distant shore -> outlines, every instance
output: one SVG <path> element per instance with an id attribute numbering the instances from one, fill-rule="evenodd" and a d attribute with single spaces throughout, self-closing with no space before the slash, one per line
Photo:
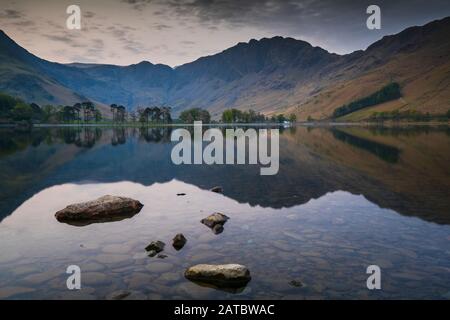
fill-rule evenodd
<path id="1" fill-rule="evenodd" d="M 396 122 L 391 121 L 381 122 L 340 122 L 310 121 L 312 122 L 304 121 L 306 122 L 287 123 L 289 124 L 279 123 L 203 123 L 202 126 L 215 127 L 229 127 L 233 126 L 248 127 L 262 126 L 269 127 L 278 126 L 287 128 L 297 126 L 313 126 L 317 127 L 322 126 L 383 126 L 387 127 L 404 126 L 450 126 L 450 121 L 439 121 L 417 122 L 402 121 Z M 30 127 L 42 128 L 53 127 L 93 127 L 116 128 L 124 127 L 133 128 L 182 127 L 195 126 L 191 123 L 178 123 L 164 124 L 152 123 L 144 125 L 133 123 L 114 124 L 112 123 L 93 123 L 65 124 L 58 124 L 45 123 L 41 124 L 34 124 Z M 0 128 L 20 128 L 22 127 L 15 124 L 0 124 Z"/>

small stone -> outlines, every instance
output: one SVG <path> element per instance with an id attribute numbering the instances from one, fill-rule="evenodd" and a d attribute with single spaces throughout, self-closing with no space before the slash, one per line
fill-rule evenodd
<path id="1" fill-rule="evenodd" d="M 212 192 L 218 193 L 222 193 L 223 192 L 223 188 L 220 186 L 216 186 L 212 188 L 209 190 Z"/>
<path id="2" fill-rule="evenodd" d="M 289 282 L 290 285 L 296 287 L 301 287 L 303 286 L 302 282 L 295 280 L 293 280 Z"/>
<path id="3" fill-rule="evenodd" d="M 121 300 L 125 298 L 131 294 L 131 292 L 129 291 L 123 290 L 119 290 L 121 291 L 117 291 L 110 294 L 105 298 L 108 300 Z"/>
<path id="4" fill-rule="evenodd" d="M 164 250 L 165 244 L 164 242 L 160 241 L 153 241 L 144 249 L 147 251 L 156 251 L 154 252 L 158 253 Z"/>
<path id="5" fill-rule="evenodd" d="M 135 291 L 120 290 L 114 292 L 110 294 L 105 298 L 108 300 L 146 300 L 146 295 L 141 292 Z"/>
<path id="6" fill-rule="evenodd" d="M 251 279 L 250 272 L 246 266 L 241 265 L 237 264 L 215 265 L 204 264 L 200 264 L 189 268 L 186 270 L 185 275 L 186 278 L 192 281 L 196 281 L 205 283 L 209 283 L 215 285 L 219 287 L 241 287 L 246 285 Z"/>
<path id="7" fill-rule="evenodd" d="M 159 254 L 158 253 L 157 258 L 164 259 L 168 257 L 167 255 L 163 254 Z"/>
<path id="8" fill-rule="evenodd" d="M 185 193 L 177 193 L 177 196 L 184 196 L 187 194 Z"/>
<path id="9" fill-rule="evenodd" d="M 187 240 L 184 236 L 184 235 L 180 233 L 181 234 L 177 234 L 173 239 L 173 246 L 177 251 L 181 250 L 184 246 L 186 244 Z"/>

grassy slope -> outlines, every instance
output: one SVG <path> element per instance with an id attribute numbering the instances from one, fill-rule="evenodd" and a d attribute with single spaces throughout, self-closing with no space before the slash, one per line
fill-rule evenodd
<path id="1" fill-rule="evenodd" d="M 326 86 L 323 90 L 299 106 L 291 106 L 287 112 L 295 112 L 300 120 L 305 120 L 310 116 L 316 119 L 325 119 L 330 117 L 334 109 L 357 99 L 371 94 L 393 80 L 401 85 L 403 97 L 396 101 L 392 101 L 355 112 L 344 117 L 341 119 L 354 121 L 367 119 L 374 111 L 415 110 L 432 114 L 444 114 L 450 107 L 450 43 L 447 38 L 447 34 L 441 33 L 433 34 L 427 45 L 417 50 L 404 50 L 397 53 L 383 64 L 355 77 Z M 375 52 L 365 58 L 366 60 L 379 58 Z M 361 70 L 364 65 L 358 66 Z"/>

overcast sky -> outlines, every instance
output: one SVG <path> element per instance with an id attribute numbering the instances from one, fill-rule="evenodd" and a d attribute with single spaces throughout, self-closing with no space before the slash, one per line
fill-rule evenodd
<path id="1" fill-rule="evenodd" d="M 342 54 L 365 48 L 384 35 L 398 32 L 411 25 L 421 25 L 433 20 L 450 15 L 450 0 L 387 0 L 380 1 L 350 0 L 239 0 L 68 0 L 0 0 L 0 28 L 22 46 L 42 58 L 63 63 L 73 62 L 104 63 L 127 65 L 145 60 L 175 66 L 192 61 L 200 57 L 217 53 L 240 42 L 280 35 L 304 40 L 329 51 Z M 382 29 L 373 31 L 366 28 L 366 7 L 371 4 L 380 5 L 382 14 Z M 66 8 L 73 4 L 79 5 L 82 12 L 82 30 L 68 30 L 66 26 Z"/>

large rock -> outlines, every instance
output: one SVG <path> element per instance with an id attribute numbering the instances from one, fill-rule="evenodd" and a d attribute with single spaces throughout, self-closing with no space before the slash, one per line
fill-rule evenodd
<path id="1" fill-rule="evenodd" d="M 130 198 L 106 195 L 95 200 L 76 204 L 71 204 L 64 209 L 57 212 L 55 216 L 58 221 L 80 226 L 98 222 L 102 222 L 119 221 L 131 217 L 140 212 L 143 206 L 139 201 Z"/>
<path id="2" fill-rule="evenodd" d="M 241 287 L 246 285 L 251 279 L 250 272 L 246 266 L 235 264 L 218 265 L 200 264 L 189 268 L 185 272 L 185 277 L 192 281 L 210 284 L 220 287 Z"/>
<path id="3" fill-rule="evenodd" d="M 223 230 L 223 225 L 228 221 L 229 217 L 221 213 L 214 213 L 209 216 L 201 220 L 201 224 L 202 223 L 212 229 L 212 231 L 216 234 L 220 234 Z"/>

